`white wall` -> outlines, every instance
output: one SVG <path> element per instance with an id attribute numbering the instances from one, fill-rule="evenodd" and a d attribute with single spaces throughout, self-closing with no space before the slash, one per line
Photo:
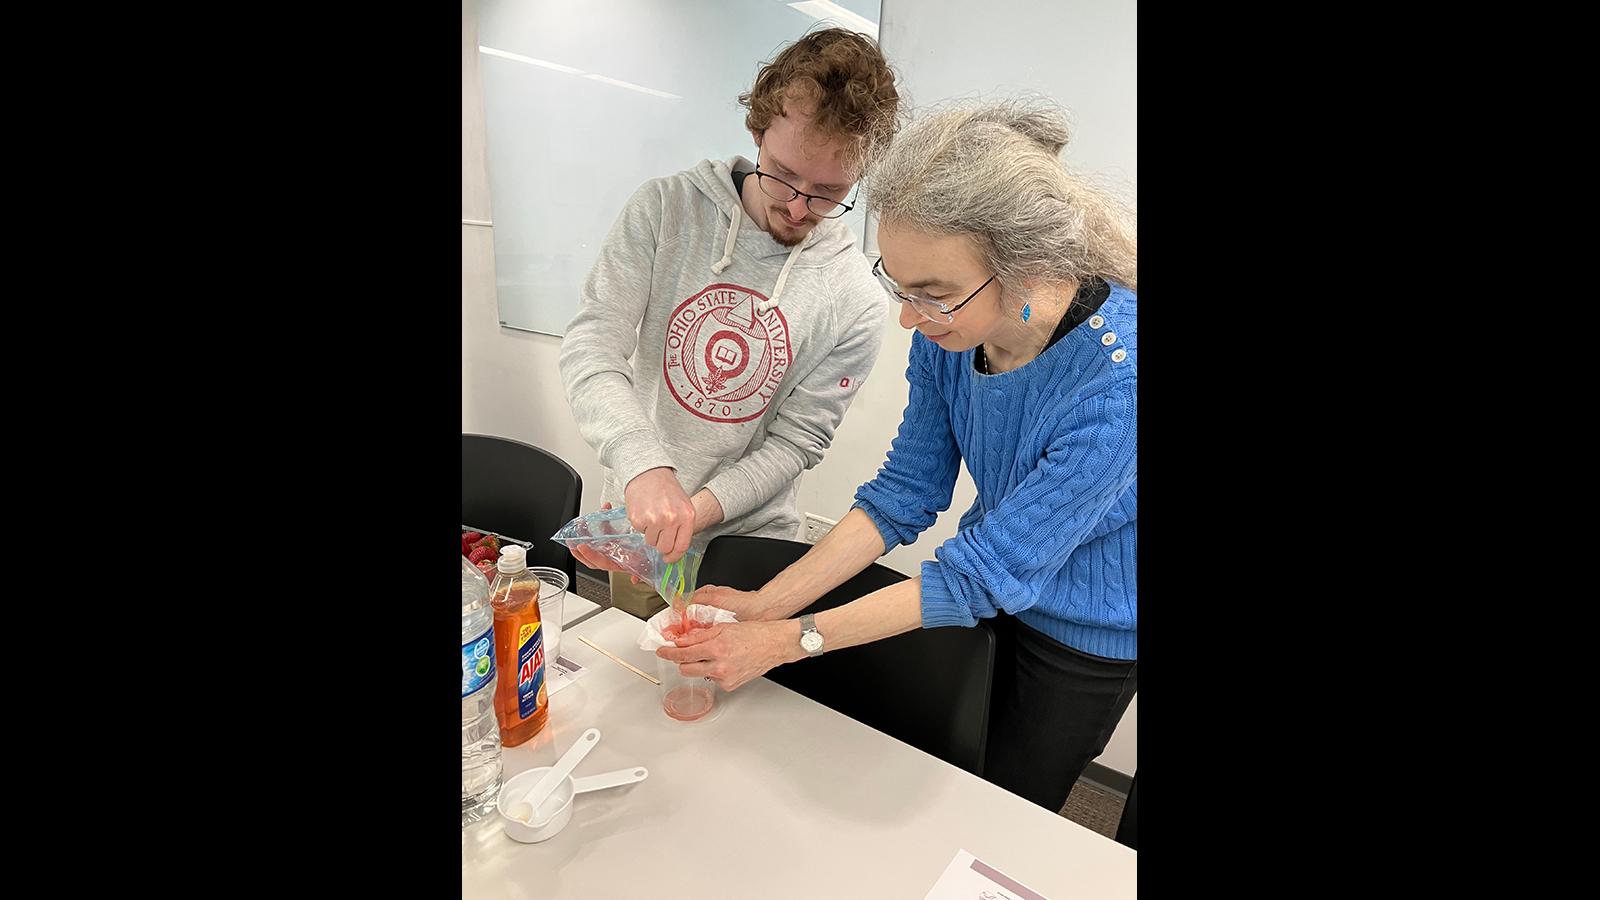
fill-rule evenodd
<path id="1" fill-rule="evenodd" d="M 493 236 L 490 227 L 462 224 L 462 431 L 484 433 L 525 441 L 558 454 L 578 470 L 584 482 L 583 508 L 597 507 L 604 474 L 595 453 L 580 436 L 563 391 L 558 368 L 560 338 L 500 328 L 496 301 Z M 463 146 L 462 219 L 493 221 L 486 166 L 484 109 L 480 82 L 475 0 L 463 0 L 462 68 Z"/>
<path id="2" fill-rule="evenodd" d="M 1135 695 L 1104 752 L 1094 762 L 1127 775 L 1133 775 L 1136 769 L 1137 734 L 1136 730 L 1137 708 L 1137 695 Z"/>
<path id="3" fill-rule="evenodd" d="M 1103 176 L 1117 184 L 1127 200 L 1136 202 L 1137 8 L 1136 0 L 985 0 L 977 5 L 968 0 L 884 0 L 879 41 L 914 104 L 923 106 L 951 99 L 971 99 L 1031 90 L 1054 99 L 1067 109 L 1073 134 L 1063 158 L 1076 169 Z"/>
<path id="4" fill-rule="evenodd" d="M 1108 0 L 1053 5 L 1041 0 L 990 0 L 979 6 L 953 0 L 884 0 L 882 46 L 914 102 L 922 104 L 955 96 L 989 95 L 1002 88 L 1033 87 L 1049 93 L 1071 110 L 1076 132 L 1066 157 L 1071 163 L 1132 178 L 1135 170 L 1134 4 Z M 498 327 L 492 234 L 487 227 L 462 225 L 462 431 L 500 435 L 539 445 L 565 458 L 584 477 L 584 509 L 597 507 L 603 472 L 594 452 L 580 437 L 563 393 L 558 370 L 559 338 Z M 911 336 L 890 320 L 879 362 L 846 416 L 824 461 L 803 477 L 796 497 L 801 510 L 837 518 L 847 511 L 856 488 L 874 475 L 895 435 L 908 395 L 904 374 Z M 483 108 L 479 78 L 474 0 L 463 0 L 463 219 L 492 220 L 485 162 Z M 954 535 L 958 516 L 975 500 L 975 488 L 963 467 L 950 510 L 913 546 L 898 548 L 883 559 L 886 564 L 913 576 L 937 546 Z M 1098 763 L 1131 775 L 1136 767 L 1136 699 Z M 742 148 L 713 147 L 705 152 L 718 157 Z M 751 48 L 752 60 L 769 48 Z"/>

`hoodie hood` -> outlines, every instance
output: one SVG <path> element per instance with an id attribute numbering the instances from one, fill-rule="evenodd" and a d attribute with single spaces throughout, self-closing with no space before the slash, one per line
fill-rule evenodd
<path id="1" fill-rule="evenodd" d="M 823 220 L 813 227 L 801 243 L 791 248 L 783 246 L 755 224 L 745 212 L 732 178 L 734 172 L 755 172 L 756 165 L 740 155 L 726 160 L 704 160 L 688 172 L 692 184 L 717 206 L 727 220 L 728 226 L 720 257 L 708 261 L 711 273 L 719 274 L 732 263 L 735 253 L 745 253 L 757 258 L 788 256 L 767 298 L 757 309 L 763 313 L 778 306 L 791 269 L 795 267 L 825 267 L 841 254 L 855 251 L 853 237 L 840 218 Z"/>

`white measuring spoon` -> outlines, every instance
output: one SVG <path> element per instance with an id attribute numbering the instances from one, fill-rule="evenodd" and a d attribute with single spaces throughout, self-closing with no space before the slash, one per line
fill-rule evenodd
<path id="1" fill-rule="evenodd" d="M 572 771 L 598 742 L 601 733 L 595 728 L 590 728 L 581 735 L 550 771 L 546 773 L 518 803 L 513 805 L 509 813 L 512 817 L 526 821 L 531 820 L 535 811 L 549 795 Z"/>
<path id="2" fill-rule="evenodd" d="M 648 770 L 642 766 L 594 775 L 573 778 L 573 794 L 578 794 L 627 785 L 644 780 L 648 775 Z"/>

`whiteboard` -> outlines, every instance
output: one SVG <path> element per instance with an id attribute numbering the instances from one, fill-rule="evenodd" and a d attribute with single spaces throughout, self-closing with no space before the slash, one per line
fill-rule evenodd
<path id="1" fill-rule="evenodd" d="M 1137 201 L 1137 3 L 1133 0 L 882 0 L 880 47 L 900 78 L 897 85 L 916 111 L 944 101 L 998 99 L 1029 92 L 1046 95 L 1066 109 L 1072 136 L 1061 157 L 1074 170 L 1136 209 Z M 866 249 L 876 252 L 875 232 Z"/>
<path id="2" fill-rule="evenodd" d="M 625 201 L 644 181 L 688 169 L 703 159 L 757 155 L 736 97 L 750 88 L 761 64 L 821 21 L 842 24 L 876 37 L 879 0 L 789 2 L 762 0 L 479 0 L 479 62 L 486 118 L 487 154 L 499 319 L 503 326 L 560 336 L 578 309 L 581 286 Z M 859 239 L 864 232 L 860 206 L 843 217 Z"/>

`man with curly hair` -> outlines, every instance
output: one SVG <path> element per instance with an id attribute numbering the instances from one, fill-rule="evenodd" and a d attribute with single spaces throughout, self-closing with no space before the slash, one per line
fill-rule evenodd
<path id="1" fill-rule="evenodd" d="M 565 333 L 559 366 L 578 427 L 608 471 L 601 498 L 607 506 L 625 501 L 631 524 L 670 562 L 721 533 L 793 538 L 800 526 L 794 495 L 800 474 L 820 462 L 842 417 L 877 359 L 888 303 L 843 216 L 852 206 L 854 184 L 895 132 L 901 117 L 894 75 L 875 43 L 855 32 L 830 27 L 807 34 L 761 68 L 752 89 L 739 97 L 757 159 L 704 160 L 689 170 L 646 182 L 624 206 L 583 286 L 581 307 Z M 642 618 L 662 608 L 663 600 L 595 553 L 578 550 L 585 565 L 610 570 L 614 605 Z"/>

